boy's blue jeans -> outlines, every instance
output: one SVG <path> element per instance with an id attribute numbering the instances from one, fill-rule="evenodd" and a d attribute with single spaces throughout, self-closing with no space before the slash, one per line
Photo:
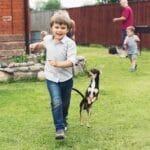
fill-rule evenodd
<path id="1" fill-rule="evenodd" d="M 64 82 L 58 82 L 58 83 L 48 80 L 47 81 L 47 86 L 51 99 L 51 104 L 52 112 L 54 123 L 56 130 L 56 131 L 62 129 L 64 129 L 65 123 L 67 118 L 66 118 L 68 114 L 69 104 L 70 106 L 71 92 L 73 84 L 73 80 L 71 79 L 70 79 Z"/>

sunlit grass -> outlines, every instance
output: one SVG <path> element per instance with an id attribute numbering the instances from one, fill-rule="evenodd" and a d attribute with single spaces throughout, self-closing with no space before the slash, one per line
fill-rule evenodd
<path id="1" fill-rule="evenodd" d="M 51 114 L 49 96 L 47 91 L 45 82 L 25 82 L 0 84 L 0 149 L 5 150 L 73 150 L 146 150 L 150 149 L 150 102 L 149 104 L 150 96 L 150 51 L 143 51 L 141 56 L 138 57 L 138 68 L 137 72 L 132 73 L 129 71 L 130 65 L 129 60 L 125 58 L 121 58 L 117 55 L 109 55 L 107 49 L 102 47 L 84 47 L 78 46 L 78 54 L 84 56 L 86 60 L 87 69 L 94 68 L 99 68 L 102 72 L 100 83 L 100 95 L 98 100 L 94 103 L 92 111 L 91 123 L 92 127 L 88 129 L 86 126 L 81 127 L 79 124 L 79 105 L 81 98 L 77 93 L 73 92 L 69 114 L 69 130 L 66 134 L 67 138 L 63 141 L 55 141 L 54 136 L 55 133 Z M 84 93 L 86 88 L 89 83 L 89 80 L 87 76 L 79 76 L 74 78 L 74 87 L 75 87 Z"/>

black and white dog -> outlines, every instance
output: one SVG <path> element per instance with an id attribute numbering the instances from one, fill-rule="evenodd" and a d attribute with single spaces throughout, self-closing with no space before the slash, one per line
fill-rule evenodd
<path id="1" fill-rule="evenodd" d="M 82 112 L 84 110 L 86 110 L 88 115 L 88 118 L 87 127 L 90 127 L 89 123 L 91 114 L 91 108 L 93 103 L 98 99 L 99 91 L 99 81 L 100 71 L 97 69 L 91 69 L 88 73 L 89 77 L 90 75 L 91 81 L 85 93 L 85 95 L 84 95 L 78 90 L 74 88 L 72 89 L 81 95 L 82 99 L 80 103 L 80 125 L 83 125 Z"/>

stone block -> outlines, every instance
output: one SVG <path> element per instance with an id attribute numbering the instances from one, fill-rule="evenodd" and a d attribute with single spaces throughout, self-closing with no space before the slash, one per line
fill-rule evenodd
<path id="1" fill-rule="evenodd" d="M 12 78 L 12 75 L 6 72 L 0 71 L 0 82 L 5 82 Z"/>

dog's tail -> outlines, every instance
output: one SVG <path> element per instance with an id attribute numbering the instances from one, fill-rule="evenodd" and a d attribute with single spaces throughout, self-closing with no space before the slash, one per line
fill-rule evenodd
<path id="1" fill-rule="evenodd" d="M 74 88 L 71 89 L 75 91 L 83 98 L 84 98 L 84 95 L 78 90 Z"/>

